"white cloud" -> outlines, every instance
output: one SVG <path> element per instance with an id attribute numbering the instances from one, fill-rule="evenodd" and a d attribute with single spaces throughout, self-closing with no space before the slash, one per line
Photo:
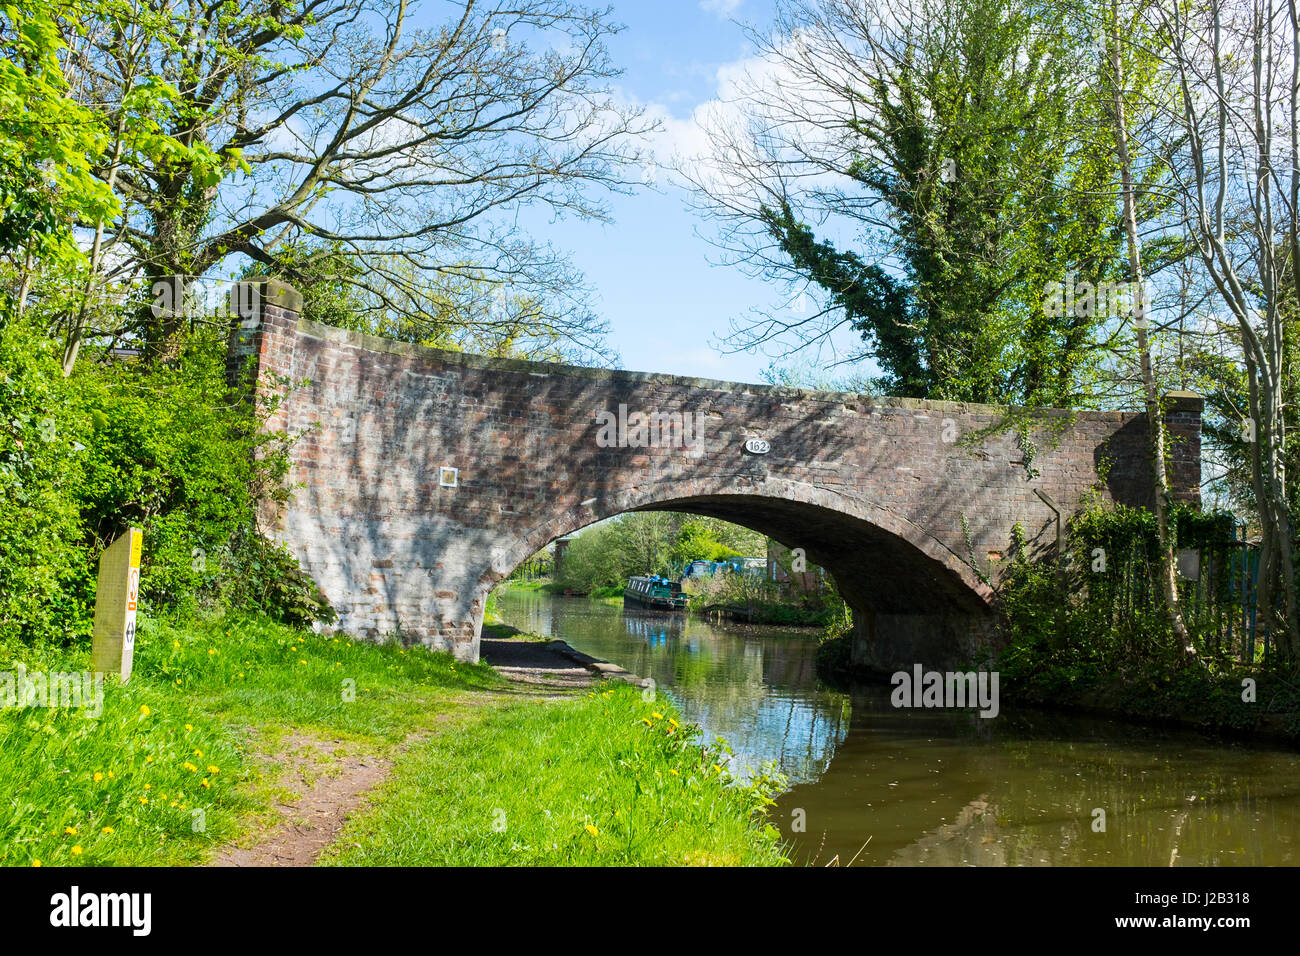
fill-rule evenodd
<path id="1" fill-rule="evenodd" d="M 803 74 L 791 63 L 790 52 L 799 41 L 798 37 L 774 55 L 756 53 L 719 65 L 713 73 L 714 89 L 708 99 L 695 105 L 685 117 L 662 99 L 643 105 L 649 117 L 657 121 L 661 130 L 649 144 L 662 180 L 686 185 L 678 175 L 662 176 L 662 170 L 678 170 L 696 184 L 708 184 L 711 192 L 730 194 L 742 205 L 764 200 L 752 179 L 753 170 L 765 164 L 765 157 L 753 153 L 754 146 L 747 128 L 756 122 L 776 133 L 766 140 L 769 145 L 785 141 L 783 152 L 791 148 L 828 157 L 838 153 L 845 145 L 842 134 L 831 134 L 846 111 L 838 94 Z M 801 186 L 809 187 L 824 180 L 817 170 L 807 169 L 800 174 Z"/>
<path id="2" fill-rule="evenodd" d="M 699 5 L 702 10 L 712 13 L 721 18 L 728 16 L 735 12 L 742 4 L 743 0 L 701 0 Z"/>

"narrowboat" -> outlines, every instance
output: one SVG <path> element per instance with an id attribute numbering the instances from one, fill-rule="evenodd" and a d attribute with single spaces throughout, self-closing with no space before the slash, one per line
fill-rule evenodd
<path id="1" fill-rule="evenodd" d="M 680 583 L 658 576 L 637 576 L 629 579 L 624 591 L 624 608 L 673 612 L 686 610 L 688 605 L 688 596 L 682 593 Z"/>

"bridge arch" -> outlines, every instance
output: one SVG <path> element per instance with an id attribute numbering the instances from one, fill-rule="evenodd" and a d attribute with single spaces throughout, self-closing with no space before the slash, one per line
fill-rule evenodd
<path id="1" fill-rule="evenodd" d="M 483 610 L 489 588 L 547 542 L 601 519 L 632 510 L 669 510 L 712 515 L 762 531 L 831 571 L 855 614 L 854 660 L 876 668 L 967 662 L 997 646 L 998 633 L 989 602 L 1016 526 L 1032 552 L 1055 548 L 1057 516 L 1069 517 L 1090 494 L 1111 502 L 1142 506 L 1152 499 L 1145 414 L 1033 410 L 1027 430 L 1009 427 L 1006 408 L 814 391 L 479 357 L 398 343 L 304 321 L 298 294 L 281 283 L 265 282 L 242 300 L 258 303 L 256 316 L 231 329 L 230 384 L 277 406 L 264 427 L 299 437 L 290 450 L 290 502 L 265 501 L 259 520 L 264 531 L 287 546 L 340 612 L 339 629 L 371 638 L 392 634 L 476 660 Z M 1199 501 L 1200 398 L 1186 393 L 1171 395 L 1167 413 L 1173 494 L 1182 501 Z M 615 411 L 694 419 L 693 443 L 609 444 L 599 429 Z"/>
<path id="2" fill-rule="evenodd" d="M 829 569 L 845 552 L 852 554 L 861 545 L 888 546 L 888 556 L 907 569 L 926 569 L 927 577 L 942 584 L 937 594 L 963 607 L 989 606 L 994 592 L 969 563 L 909 517 L 869 501 L 848 496 L 801 481 L 785 480 L 754 481 L 743 478 L 728 480 L 704 479 L 667 481 L 627 489 L 561 510 L 496 553 L 481 583 L 489 589 L 526 559 L 553 541 L 607 518 L 634 511 L 671 511 L 717 517 L 773 537 L 788 547 L 803 547 L 813 562 Z"/>
<path id="3" fill-rule="evenodd" d="M 756 481 L 732 478 L 658 482 L 613 493 L 563 509 L 518 538 L 502 543 L 478 578 L 476 606 L 483 606 L 491 589 L 523 561 L 553 541 L 605 519 L 634 512 L 667 511 L 715 517 L 748 527 L 791 548 L 803 548 L 810 562 L 828 570 L 851 609 L 860 635 L 854 661 L 861 667 L 893 667 L 898 651 L 933 660 L 965 661 L 986 655 L 994 625 L 992 610 L 993 589 L 970 564 L 906 515 L 799 480 Z"/>

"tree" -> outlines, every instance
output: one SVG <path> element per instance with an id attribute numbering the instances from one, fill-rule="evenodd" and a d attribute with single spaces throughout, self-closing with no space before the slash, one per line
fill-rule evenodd
<path id="1" fill-rule="evenodd" d="M 1145 275 L 1138 231 L 1138 195 L 1131 152 L 1127 103 L 1130 93 L 1126 86 L 1126 38 L 1132 36 L 1138 17 L 1124 17 L 1119 0 L 1111 0 L 1108 22 L 1108 50 L 1114 142 L 1122 190 L 1122 210 L 1134 311 L 1133 324 L 1142 379 L 1143 397 L 1147 420 L 1153 493 L 1153 504 L 1159 549 L 1159 587 L 1168 615 L 1170 627 L 1179 646 L 1189 653 L 1194 653 L 1183 617 L 1177 583 L 1177 568 L 1169 517 L 1170 496 L 1163 411 L 1155 375 L 1148 336 L 1149 316 Z"/>
<path id="2" fill-rule="evenodd" d="M 612 523 L 613 531 L 613 542 L 618 566 L 627 572 L 627 576 L 647 574 L 667 574 L 671 572 L 670 545 L 675 525 L 674 516 L 666 512 L 633 512 L 622 516 Z"/>
<path id="3" fill-rule="evenodd" d="M 165 12 L 107 0 L 90 0 L 77 10 L 82 16 L 64 19 L 73 41 L 69 46 L 69 60 L 77 60 L 88 45 L 108 44 L 121 81 L 114 97 L 106 100 L 86 95 L 85 75 L 72 72 L 78 83 L 68 91 L 83 103 L 91 127 L 106 142 L 93 167 L 113 201 L 111 207 L 92 208 L 73 222 L 91 231 L 89 254 L 77 296 L 63 317 L 65 340 L 62 365 L 65 377 L 71 374 L 92 317 L 110 318 L 120 311 L 109 295 L 113 285 L 100 277 L 113 245 L 106 226 L 124 211 L 119 192 L 125 170 L 134 166 L 185 165 L 194 179 L 216 184 L 238 162 L 237 157 L 218 157 L 204 140 L 195 138 L 169 120 L 184 106 L 177 88 L 147 70 L 149 47 L 167 40 L 171 19 Z"/>
<path id="4" fill-rule="evenodd" d="M 711 517 L 665 512 L 631 512 L 596 524 L 582 531 L 566 548 L 560 571 L 560 583 L 576 590 L 588 591 L 600 587 L 624 585 L 629 577 L 647 574 L 671 575 L 679 572 L 686 562 L 701 558 L 716 559 L 737 554 L 756 555 L 764 553 L 765 543 L 763 536 L 744 527 Z"/>
<path id="5" fill-rule="evenodd" d="M 617 74 L 607 56 L 608 15 L 559 0 L 528 0 L 508 8 L 487 8 L 467 0 L 447 23 L 431 28 L 416 26 L 416 5 L 406 0 L 228 0 L 224 2 L 132 0 L 131 17 L 90 32 L 72 60 L 84 101 L 108 104 L 109 114 L 128 113 L 141 76 L 169 92 L 156 111 L 162 127 L 187 150 L 156 157 L 125 156 L 113 167 L 125 210 L 107 232 L 102 278 L 141 274 L 150 281 L 193 281 L 237 254 L 275 268 L 279 249 L 322 242 L 356 259 L 363 271 L 345 279 L 392 312 L 420 322 L 425 304 L 451 279 L 487 296 L 500 289 L 559 300 L 542 322 L 549 332 L 598 350 L 591 313 L 572 297 L 581 291 L 578 278 L 560 253 L 525 237 L 514 218 L 531 206 L 596 219 L 608 213 L 589 187 L 624 190 L 634 181 L 622 171 L 639 157 L 631 138 L 647 128 L 638 111 L 616 104 L 608 85 Z M 153 355 L 165 354 L 184 320 L 173 311 L 144 309 L 137 316 L 136 330 Z"/>
<path id="6" fill-rule="evenodd" d="M 1290 659 L 1300 661 L 1300 624 L 1295 573 L 1292 504 L 1288 499 L 1286 466 L 1287 318 L 1294 301 L 1293 282 L 1286 281 L 1300 260 L 1297 218 L 1300 207 L 1300 133 L 1300 20 L 1294 0 L 1211 0 L 1202 6 L 1152 5 L 1145 10 L 1149 25 L 1161 35 L 1162 66 L 1180 94 L 1169 112 L 1170 136 L 1182 145 L 1174 192 L 1186 234 L 1233 321 L 1246 378 L 1248 405 L 1238 427 L 1250 450 L 1252 489 L 1261 531 L 1258 611 Z"/>
<path id="7" fill-rule="evenodd" d="M 72 222 L 107 215 L 116 207 L 111 190 L 94 175 L 92 165 L 102 152 L 105 140 L 98 114 L 68 97 L 68 86 L 58 57 L 66 48 L 59 31 L 59 20 L 76 19 L 84 8 L 79 2 L 36 3 L 18 0 L 0 9 L 0 164 L 0 253 L 8 262 L 16 279 L 4 313 L 25 311 L 39 262 L 46 261 L 67 273 L 82 269 L 85 257 L 74 240 Z"/>
<path id="8" fill-rule="evenodd" d="M 732 262 L 783 282 L 799 297 L 813 289 L 825 306 L 810 317 L 791 317 L 784 310 L 737 323 L 731 341 L 739 348 L 793 336 L 795 350 L 822 341 L 843 324 L 857 331 L 884 374 L 878 387 L 890 394 L 943 399 L 1068 406 L 1086 401 L 1101 316 L 1044 309 L 1044 287 L 1072 270 L 1095 283 L 1114 270 L 1120 219 L 1099 185 L 1108 183 L 1113 163 L 1103 143 L 1078 131 L 1094 122 L 1095 103 L 1074 95 L 1086 79 L 1077 41 L 1050 5 L 1027 8 L 1002 0 L 915 0 L 902 6 L 877 0 L 782 0 L 774 28 L 754 36 L 761 62 L 710 126 L 710 152 L 681 166 L 700 196 L 700 209 L 720 224 L 719 242 Z"/>
<path id="9" fill-rule="evenodd" d="M 461 276 L 411 276 L 413 285 L 422 286 L 421 300 L 399 309 L 366 287 L 367 263 L 340 242 L 287 243 L 271 253 L 272 263 L 253 262 L 241 273 L 241 278 L 273 277 L 287 281 L 304 295 L 303 317 L 322 323 L 400 341 L 491 356 L 548 361 L 579 361 L 604 351 L 600 345 L 608 323 L 563 302 L 564 291 L 513 291 L 483 278 L 474 280 Z M 411 273 L 411 266 L 396 263 L 393 267 Z"/>
<path id="10" fill-rule="evenodd" d="M 707 523 L 694 519 L 688 519 L 681 524 L 668 556 L 675 571 L 696 560 L 714 561 L 741 554 L 737 550 L 719 541 Z"/>

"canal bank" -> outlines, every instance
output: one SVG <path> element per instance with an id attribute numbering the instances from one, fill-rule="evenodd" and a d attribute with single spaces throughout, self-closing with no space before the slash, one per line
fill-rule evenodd
<path id="1" fill-rule="evenodd" d="M 697 732 L 648 684 L 620 667 L 582 653 L 558 640 L 546 641 L 502 624 L 489 624 L 482 647 L 486 662 L 518 688 L 467 727 L 416 742 L 319 861 L 325 865 L 398 866 L 629 866 L 775 866 L 789 863 L 776 830 L 765 821 L 781 781 L 762 778 L 733 783 L 717 746 L 697 739 Z"/>
<path id="2" fill-rule="evenodd" d="M 1180 728 L 1240 741 L 1300 750 L 1300 687 L 1294 677 L 1276 669 L 1254 668 L 1239 664 L 1215 670 L 1202 661 L 1189 661 L 1176 664 L 1140 663 L 1118 674 L 1095 666 L 1039 666 L 1029 668 L 998 666 L 1001 698 L 1016 705 L 1085 716 L 1124 721 L 1137 725 Z M 896 674 L 848 666 L 848 636 L 834 636 L 821 640 L 818 651 L 818 674 L 830 684 L 889 684 Z M 970 672 L 985 669 L 971 664 Z"/>
<path id="3" fill-rule="evenodd" d="M 816 637 L 792 630 L 726 626 L 637 615 L 579 599 L 505 592 L 497 601 L 505 622 L 564 641 L 653 679 L 689 720 L 728 740 L 738 770 L 771 762 L 791 780 L 772 815 L 796 863 L 845 861 L 860 853 L 856 865 L 951 864 L 1100 865 L 1294 865 L 1300 862 L 1300 755 L 1286 750 L 1217 739 L 1170 727 L 1142 726 L 1094 716 L 1050 712 L 1012 705 L 1005 694 L 997 719 L 981 719 L 974 711 L 900 710 L 890 705 L 888 685 L 854 684 L 837 689 L 816 678 Z"/>
<path id="4" fill-rule="evenodd" d="M 468 664 L 421 647 L 356 641 L 274 623 L 262 617 L 234 616 L 172 622 L 141 618 L 131 683 L 105 682 L 101 698 L 57 706 L 43 699 L 44 676 L 87 671 L 90 648 L 7 646 L 37 699 L 0 708 L 0 781 L 16 801 L 0 823 L 0 866 L 227 865 L 685 865 L 694 864 L 779 865 L 785 861 L 776 832 L 763 819 L 770 789 L 729 786 L 715 749 L 701 744 L 668 701 L 549 650 L 541 661 L 514 660 L 519 670 L 536 670 L 538 680 L 508 679 L 485 664 Z M 563 687 L 554 673 L 569 667 L 582 673 L 582 685 Z"/>

